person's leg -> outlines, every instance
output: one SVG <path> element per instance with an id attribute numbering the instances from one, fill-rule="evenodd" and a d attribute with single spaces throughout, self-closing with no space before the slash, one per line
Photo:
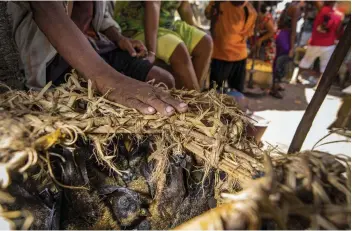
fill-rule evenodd
<path id="1" fill-rule="evenodd" d="M 221 81 L 219 81 L 219 77 L 218 73 L 220 68 L 219 65 L 219 60 L 215 59 L 213 59 L 211 60 L 210 71 L 210 89 L 214 88 L 214 86 L 215 84 L 217 88 L 219 88 L 219 84 L 217 84 Z"/>
<path id="2" fill-rule="evenodd" d="M 248 107 L 248 101 L 246 97 L 242 93 L 244 89 L 245 82 L 246 66 L 246 59 L 244 60 L 233 62 L 229 62 L 228 67 L 229 65 L 228 76 L 228 83 L 231 90 L 226 93 L 234 98 L 233 99 L 238 103 L 239 109 L 246 113 L 249 112 Z"/>
<path id="3" fill-rule="evenodd" d="M 290 59 L 288 55 L 282 55 L 275 58 L 275 66 L 273 74 L 273 84 L 269 94 L 276 98 L 281 99 L 283 98 L 283 95 L 278 91 L 282 90 L 281 82 L 281 80 L 285 75 L 285 66 L 286 64 Z"/>
<path id="4" fill-rule="evenodd" d="M 243 60 L 232 62 L 232 66 L 231 70 L 230 75 L 228 78 L 228 83 L 230 88 L 233 88 L 240 92 L 242 92 L 244 91 L 246 72 L 246 59 Z"/>
<path id="5" fill-rule="evenodd" d="M 285 68 L 287 64 L 292 59 L 287 55 L 283 55 L 276 58 L 276 60 L 275 64 L 276 64 L 274 75 L 275 77 L 273 81 L 272 89 L 271 89 L 270 93 L 272 96 L 280 99 L 284 97 L 283 96 L 279 91 L 281 91 L 285 90 L 285 89 L 282 84 L 282 79 L 285 75 Z"/>
<path id="6" fill-rule="evenodd" d="M 320 48 L 321 47 L 315 46 L 308 46 L 305 54 L 302 60 L 300 61 L 299 68 L 298 72 L 294 73 L 291 79 L 290 83 L 294 84 L 299 80 L 300 76 L 302 73 L 307 71 L 312 72 L 310 69 L 316 58 L 319 57 L 320 53 L 321 53 Z"/>
<path id="7" fill-rule="evenodd" d="M 246 71 L 246 63 L 247 59 L 246 59 L 239 61 L 239 62 L 237 66 L 238 76 L 238 86 L 237 90 L 241 92 L 243 92 L 245 88 Z"/>
<path id="8" fill-rule="evenodd" d="M 194 48 L 192 54 L 192 61 L 195 72 L 201 89 L 204 88 L 204 81 L 205 81 L 204 77 L 206 74 L 209 68 L 210 61 L 213 47 L 213 42 L 210 36 L 209 35 L 205 35 Z"/>
<path id="9" fill-rule="evenodd" d="M 213 44 L 211 37 L 204 32 L 195 27 L 190 25 L 183 21 L 176 21 L 174 25 L 175 27 L 175 31 L 181 38 L 185 44 L 192 58 L 193 67 L 200 87 L 202 90 L 204 83 L 204 79 L 205 75 L 209 69 L 209 66 L 212 52 Z"/>
<path id="10" fill-rule="evenodd" d="M 281 30 L 278 34 L 275 40 L 276 53 L 273 62 L 273 80 L 272 87 L 270 93 L 272 95 L 275 97 L 278 96 L 278 98 L 282 98 L 281 94 L 277 94 L 280 87 L 280 80 L 281 72 L 285 69 L 281 65 L 285 64 L 282 62 L 280 57 L 284 56 L 288 56 L 290 49 L 290 43 L 291 35 L 290 31 L 286 30 Z"/>
<path id="11" fill-rule="evenodd" d="M 291 58 L 287 55 L 283 55 L 277 58 L 276 66 L 277 64 L 276 71 L 277 71 L 276 76 L 277 83 L 279 84 L 283 81 L 282 80 L 286 73 L 285 74 L 287 64 L 291 61 Z"/>
<path id="12" fill-rule="evenodd" d="M 271 90 L 275 89 L 276 79 L 277 79 L 276 74 L 277 73 L 276 66 L 277 61 L 278 57 L 276 54 L 273 61 L 272 70 L 272 86 Z"/>
<path id="13" fill-rule="evenodd" d="M 307 74 L 307 72 L 310 76 L 314 75 L 312 76 L 319 76 L 319 73 L 318 73 L 313 70 L 309 68 L 306 68 L 298 67 L 298 70 L 295 70 L 290 81 L 290 85 L 291 84 L 301 83 L 303 80 L 303 78 L 301 77 L 303 73 Z"/>
<path id="14" fill-rule="evenodd" d="M 193 67 L 192 61 L 188 51 L 187 48 L 183 42 L 179 44 L 173 52 L 169 60 L 170 63 L 173 71 L 173 75 L 175 76 L 176 83 L 176 87 L 179 88 L 183 88 L 183 87 L 190 90 L 194 89 L 198 91 L 200 90 L 197 77 Z"/>
<path id="15" fill-rule="evenodd" d="M 319 57 L 320 61 L 320 73 L 319 79 L 316 85 L 316 87 L 318 86 L 320 82 L 321 76 L 324 72 L 329 61 L 336 47 L 334 44 L 333 46 L 323 47 L 321 47 L 321 53 Z"/>
<path id="16" fill-rule="evenodd" d="M 171 65 L 172 74 L 175 78 L 175 83 L 177 88 L 185 88 L 190 90 L 194 89 L 199 91 L 199 86 L 196 75 L 194 71 L 192 61 L 187 48 L 180 37 L 174 32 L 163 28 L 159 28 L 158 34 L 157 47 L 156 57 L 166 63 Z"/>
<path id="17" fill-rule="evenodd" d="M 169 88 L 174 88 L 175 86 L 175 80 L 171 73 L 164 69 L 156 66 L 153 66 L 151 70 L 149 72 L 146 78 L 147 83 L 148 82 L 153 80 L 154 84 L 163 83 Z"/>
<path id="18" fill-rule="evenodd" d="M 211 66 L 210 77 L 211 83 L 210 83 L 212 88 L 214 86 L 214 82 L 217 86 L 217 89 L 222 89 L 220 88 L 224 87 L 224 82 L 229 78 L 231 71 L 232 67 L 232 63 L 230 62 L 224 61 L 222 60 L 212 59 Z"/>

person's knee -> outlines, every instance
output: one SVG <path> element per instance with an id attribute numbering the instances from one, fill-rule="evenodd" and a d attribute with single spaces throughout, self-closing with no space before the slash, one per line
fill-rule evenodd
<path id="1" fill-rule="evenodd" d="M 180 43 L 176 48 L 172 54 L 170 60 L 170 62 L 172 66 L 176 65 L 180 65 L 184 66 L 193 64 L 191 62 L 191 60 L 190 55 L 186 46 L 184 43 Z"/>
<path id="2" fill-rule="evenodd" d="M 159 69 L 161 70 L 159 70 L 161 74 L 162 78 L 161 82 L 164 82 L 168 87 L 169 88 L 174 88 L 175 86 L 175 79 L 171 73 L 161 68 Z"/>
<path id="3" fill-rule="evenodd" d="M 154 80 L 154 84 L 163 83 L 169 88 L 174 88 L 175 86 L 175 80 L 172 74 L 169 72 L 159 67 L 155 66 L 153 66 L 153 67 L 148 74 L 146 81 L 149 81 Z"/>
<path id="4" fill-rule="evenodd" d="M 202 40 L 204 48 L 203 50 L 209 55 L 211 55 L 213 50 L 213 41 L 211 37 L 212 36 L 206 35 L 202 38 L 201 42 Z"/>
<path id="5" fill-rule="evenodd" d="M 203 56 L 201 57 L 206 57 L 210 58 L 213 50 L 213 41 L 211 37 L 212 36 L 206 35 L 202 37 L 202 38 L 198 43 L 194 49 L 193 48 L 192 56 L 198 57 Z"/>

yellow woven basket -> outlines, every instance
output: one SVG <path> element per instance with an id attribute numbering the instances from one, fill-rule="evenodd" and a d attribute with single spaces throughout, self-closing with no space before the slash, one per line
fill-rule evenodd
<path id="1" fill-rule="evenodd" d="M 269 87 L 272 83 L 272 66 L 269 64 L 263 61 L 259 60 L 255 60 L 255 62 L 253 72 L 253 82 L 264 88 Z M 247 71 L 246 76 L 246 80 L 248 81 L 250 76 L 252 65 L 252 59 L 248 59 L 247 62 L 246 67 Z"/>

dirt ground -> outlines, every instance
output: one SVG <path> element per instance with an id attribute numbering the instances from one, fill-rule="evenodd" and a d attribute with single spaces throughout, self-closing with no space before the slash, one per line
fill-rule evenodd
<path id="1" fill-rule="evenodd" d="M 279 150 L 286 153 L 294 135 L 297 127 L 302 117 L 307 106 L 315 92 L 313 89 L 302 85 L 293 85 L 285 84 L 286 90 L 284 93 L 284 99 L 277 99 L 270 96 L 269 95 L 258 98 L 248 98 L 250 110 L 254 111 L 254 114 L 270 121 L 269 125 L 261 139 L 266 147 L 271 146 L 275 147 Z M 302 150 L 312 149 L 315 144 L 322 138 L 329 133 L 328 127 L 333 123 L 336 118 L 337 113 L 342 102 L 342 95 L 341 90 L 333 86 L 328 95 L 325 99 L 318 113 L 303 145 Z M 337 143 L 327 144 L 316 148 L 317 150 L 326 151 L 332 154 L 343 154 L 351 156 L 351 142 L 339 142 Z M 348 139 L 345 136 L 334 134 L 326 138 L 321 143 L 344 140 Z"/>

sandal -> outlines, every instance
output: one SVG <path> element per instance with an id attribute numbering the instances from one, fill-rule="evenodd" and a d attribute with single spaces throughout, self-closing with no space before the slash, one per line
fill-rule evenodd
<path id="1" fill-rule="evenodd" d="M 285 91 L 286 90 L 284 86 L 282 84 L 278 84 L 278 86 L 277 90 L 280 91 Z"/>
<path id="2" fill-rule="evenodd" d="M 275 98 L 279 99 L 283 99 L 283 95 L 277 90 L 274 91 L 272 90 L 268 93 Z"/>

